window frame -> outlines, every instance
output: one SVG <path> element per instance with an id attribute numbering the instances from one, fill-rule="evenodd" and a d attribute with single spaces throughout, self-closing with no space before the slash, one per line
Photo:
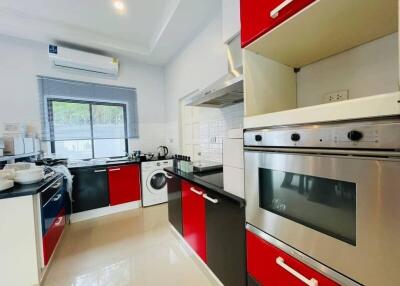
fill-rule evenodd
<path id="1" fill-rule="evenodd" d="M 127 109 L 127 105 L 123 103 L 118 103 L 99 101 L 84 100 L 80 100 L 61 98 L 47 98 L 47 110 L 48 114 L 52 114 L 52 116 L 48 116 L 49 120 L 50 142 L 51 153 L 56 154 L 55 141 L 76 141 L 91 140 L 91 149 L 92 157 L 83 159 L 95 159 L 94 141 L 100 139 L 124 139 L 125 143 L 125 153 L 127 154 L 129 153 L 128 140 L 128 130 Z M 57 140 L 55 139 L 54 130 L 53 102 L 72 103 L 87 104 L 89 105 L 90 121 L 90 125 L 91 137 L 83 139 L 69 139 Z M 123 107 L 124 129 L 124 138 L 94 138 L 93 123 L 93 114 L 92 110 L 94 105 L 113 106 Z"/>

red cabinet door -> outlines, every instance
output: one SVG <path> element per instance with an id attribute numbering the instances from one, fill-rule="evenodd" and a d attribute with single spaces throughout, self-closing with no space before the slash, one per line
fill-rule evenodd
<path id="1" fill-rule="evenodd" d="M 316 0 L 313 0 L 270 0 L 241 0 L 241 39 L 242 47 L 246 46 L 270 30 L 286 20 L 310 4 Z M 280 4 L 282 7 L 280 10 L 274 17 L 269 14 L 275 9 L 279 8 Z"/>
<path id="2" fill-rule="evenodd" d="M 65 223 L 65 209 L 62 209 L 46 233 L 43 238 L 43 248 L 44 264 L 47 265 L 55 249 L 64 229 Z"/>
<path id="3" fill-rule="evenodd" d="M 140 192 L 141 188 L 140 181 L 140 168 L 138 164 L 130 165 L 114 167 L 108 167 L 109 193 L 109 197 L 111 206 L 129 202 L 136 201 L 140 200 Z"/>
<path id="4" fill-rule="evenodd" d="M 302 281 L 290 272 L 291 270 L 309 280 L 314 279 L 318 286 L 338 286 L 340 285 L 304 264 L 251 232 L 247 230 L 246 234 L 247 244 L 247 266 L 249 275 L 257 282 L 261 285 L 266 286 L 302 286 L 307 285 Z"/>
<path id="5" fill-rule="evenodd" d="M 205 204 L 204 198 L 201 195 L 205 192 L 196 186 L 194 186 L 186 181 L 182 181 L 182 210 L 183 232 L 183 236 L 184 238 L 192 248 L 201 258 L 206 263 L 206 227 Z"/>

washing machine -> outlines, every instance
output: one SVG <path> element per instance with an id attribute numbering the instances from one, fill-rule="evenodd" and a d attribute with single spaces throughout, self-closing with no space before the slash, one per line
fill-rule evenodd
<path id="1" fill-rule="evenodd" d="M 156 160 L 143 162 L 141 164 L 142 190 L 142 204 L 144 207 L 158 204 L 162 203 L 167 202 L 168 198 L 167 187 L 167 179 L 165 175 L 166 173 L 163 169 L 167 167 L 173 167 L 173 160 Z"/>

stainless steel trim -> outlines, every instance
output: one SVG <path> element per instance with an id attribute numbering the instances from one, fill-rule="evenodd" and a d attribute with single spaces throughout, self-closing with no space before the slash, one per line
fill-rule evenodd
<path id="1" fill-rule="evenodd" d="M 290 246 L 286 244 L 263 232 L 250 224 L 246 224 L 246 229 L 256 235 L 262 239 L 278 248 L 317 271 L 325 275 L 331 279 L 344 286 L 361 286 L 361 285 L 347 277 L 336 271 L 326 266 L 304 254 Z"/>
<path id="2" fill-rule="evenodd" d="M 100 169 L 102 170 L 94 170 L 95 174 L 96 173 L 106 172 L 108 170 L 104 169 Z"/>
<path id="3" fill-rule="evenodd" d="M 203 198 L 204 198 L 209 201 L 215 204 L 217 204 L 219 202 L 218 199 L 214 199 L 210 197 L 206 194 L 203 194 Z"/>
<path id="4" fill-rule="evenodd" d="M 380 157 L 400 157 L 400 152 L 380 151 L 358 150 L 334 149 L 327 149 L 305 148 L 290 148 L 268 147 L 244 147 L 245 150 L 250 151 L 270 152 L 291 153 L 313 154 L 330 155 L 348 155 L 359 156 Z"/>
<path id="5" fill-rule="evenodd" d="M 255 130 L 246 130 L 244 134 L 244 145 L 255 147 L 283 147 L 304 148 L 332 148 L 355 149 L 382 149 L 394 151 L 400 151 L 400 118 L 395 118 L 350 122 L 341 122 L 322 124 L 314 124 L 274 127 Z M 349 134 L 353 130 L 353 135 L 358 132 L 359 137 L 354 137 Z"/>

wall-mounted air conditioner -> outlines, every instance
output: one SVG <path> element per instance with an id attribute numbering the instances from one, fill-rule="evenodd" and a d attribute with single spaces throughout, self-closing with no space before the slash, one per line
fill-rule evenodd
<path id="1" fill-rule="evenodd" d="M 58 67 L 78 70 L 97 73 L 101 74 L 117 76 L 119 69 L 119 64 L 116 58 L 109 57 L 95 54 L 58 46 L 54 45 L 49 45 L 49 49 L 48 51 L 49 57 L 54 66 Z"/>

